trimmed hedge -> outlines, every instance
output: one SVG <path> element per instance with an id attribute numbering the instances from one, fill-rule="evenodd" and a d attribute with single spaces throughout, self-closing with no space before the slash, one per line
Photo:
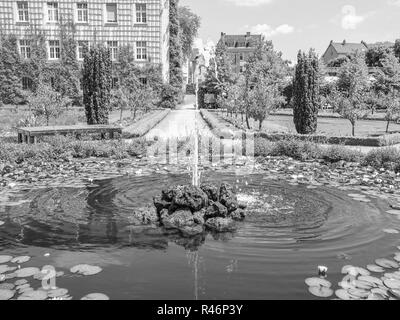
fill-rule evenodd
<path id="1" fill-rule="evenodd" d="M 244 132 L 235 128 L 230 128 L 224 124 L 212 113 L 207 110 L 201 108 L 200 113 L 201 115 L 204 120 L 208 125 L 213 133 L 218 137 L 226 139 L 231 139 L 229 138 L 237 137 L 239 133 L 240 135 Z"/>
<path id="2" fill-rule="evenodd" d="M 141 119 L 137 122 L 127 127 L 123 130 L 123 137 L 127 139 L 137 138 L 145 136 L 147 133 L 155 127 L 162 121 L 166 118 L 171 111 L 170 109 L 164 109 L 162 110 L 158 110 L 149 114 Z"/>

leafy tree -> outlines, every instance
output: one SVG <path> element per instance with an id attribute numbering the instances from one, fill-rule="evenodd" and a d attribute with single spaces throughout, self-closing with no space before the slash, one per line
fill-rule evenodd
<path id="1" fill-rule="evenodd" d="M 180 39 L 183 55 L 186 58 L 190 58 L 192 51 L 193 44 L 196 37 L 201 24 L 201 18 L 197 15 L 191 11 L 191 9 L 185 6 L 180 6 L 178 9 L 180 30 L 181 28 L 180 35 L 181 39 Z"/>
<path id="2" fill-rule="evenodd" d="M 393 53 L 393 47 L 389 47 L 384 45 L 379 45 L 369 48 L 365 54 L 365 60 L 368 67 L 382 67 L 382 62 L 385 57 Z"/>
<path id="3" fill-rule="evenodd" d="M 29 108 L 33 115 L 37 118 L 43 117 L 47 126 L 49 126 L 51 119 L 59 117 L 62 113 L 65 107 L 70 103 L 69 99 L 64 97 L 58 92 L 54 90 L 47 84 L 42 83 L 38 85 L 35 93 L 30 94 L 28 97 L 28 104 Z"/>
<path id="4" fill-rule="evenodd" d="M 109 50 L 103 47 L 96 47 L 91 49 L 89 53 L 85 56 L 83 68 L 83 90 L 85 110 L 88 125 L 89 124 L 108 124 L 108 118 L 111 96 L 112 74 L 112 65 Z"/>
<path id="5" fill-rule="evenodd" d="M 183 87 L 182 57 L 181 39 L 179 22 L 178 5 L 179 0 L 170 0 L 170 14 L 169 18 L 170 24 L 170 46 L 169 50 L 170 62 L 170 85 L 175 88 L 175 90 L 178 94 L 173 97 L 173 104 L 175 105 L 182 99 Z"/>
<path id="6" fill-rule="evenodd" d="M 318 112 L 321 104 L 320 95 L 320 84 L 319 65 L 318 58 L 313 49 L 310 49 L 309 53 L 307 54 L 300 51 L 298 55 L 298 62 L 295 71 L 295 76 L 293 82 L 293 97 L 294 121 L 297 132 L 301 134 L 312 134 L 316 132 L 318 123 Z"/>
<path id="7" fill-rule="evenodd" d="M 382 93 L 387 94 L 393 91 L 400 91 L 400 62 L 393 53 L 392 53 L 382 58 L 382 66 L 375 75 L 376 80 L 374 84 L 374 88 L 377 93 Z"/>
<path id="8" fill-rule="evenodd" d="M 252 118 L 259 122 L 259 130 L 262 131 L 262 125 L 264 121 L 271 113 L 273 111 L 280 107 L 285 101 L 285 98 L 281 94 L 279 84 L 266 77 L 265 77 L 255 84 L 254 88 L 250 91 L 250 99 L 251 103 L 250 114 Z"/>
<path id="9" fill-rule="evenodd" d="M 341 67 L 341 66 L 349 61 L 350 57 L 349 56 L 345 56 L 343 57 L 339 57 L 331 61 L 327 64 L 327 67 L 333 68 L 337 68 Z"/>
<path id="10" fill-rule="evenodd" d="M 362 55 L 357 53 L 351 60 L 340 68 L 337 85 L 334 89 L 329 99 L 330 104 L 334 107 L 334 110 L 340 114 L 345 119 L 349 120 L 352 126 L 352 135 L 355 136 L 355 129 L 357 121 L 366 117 L 370 113 L 369 106 L 369 102 L 371 101 L 370 86 L 368 78 L 368 69 Z"/>
<path id="11" fill-rule="evenodd" d="M 0 100 L 5 104 L 20 104 L 24 99 L 22 88 L 21 79 L 21 63 L 20 56 L 18 50 L 18 39 L 13 35 L 11 35 L 1 39 L 0 56 Z"/>

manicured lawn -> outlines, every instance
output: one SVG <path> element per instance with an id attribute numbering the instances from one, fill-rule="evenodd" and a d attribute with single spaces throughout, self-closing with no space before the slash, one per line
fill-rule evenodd
<path id="1" fill-rule="evenodd" d="M 344 119 L 319 118 L 318 123 L 318 129 L 317 133 L 332 136 L 351 136 L 352 129 L 349 121 Z M 295 133 L 296 131 L 292 116 L 270 116 L 263 124 L 263 131 L 270 132 L 278 132 Z M 363 120 L 365 121 L 359 121 L 356 126 L 356 136 L 373 136 L 385 134 L 386 128 L 386 121 Z M 400 132 L 400 124 L 391 123 L 390 128 L 390 133 Z M 259 123 L 252 120 L 249 122 L 253 130 L 258 130 Z M 239 116 L 238 119 L 242 119 Z"/>

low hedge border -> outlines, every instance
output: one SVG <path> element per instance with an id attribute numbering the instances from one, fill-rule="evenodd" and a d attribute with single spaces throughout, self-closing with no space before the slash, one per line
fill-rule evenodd
<path id="1" fill-rule="evenodd" d="M 352 137 L 336 136 L 314 135 L 301 135 L 297 134 L 277 133 L 254 132 L 255 136 L 258 137 L 267 139 L 271 141 L 278 141 L 290 138 L 294 138 L 298 140 L 309 141 L 322 144 L 340 145 L 353 146 L 376 147 L 383 147 L 392 146 L 400 144 L 400 133 L 393 134 L 389 134 L 377 137 Z M 225 121 L 231 124 L 237 128 L 241 130 L 247 131 L 246 127 L 241 124 L 240 122 L 235 119 L 225 115 L 218 115 L 217 117 L 221 118 Z"/>
<path id="2" fill-rule="evenodd" d="M 226 124 L 222 122 L 219 118 L 207 110 L 205 109 L 201 109 L 200 112 L 201 115 L 204 120 L 210 128 L 214 135 L 221 138 L 222 137 L 225 139 L 230 139 L 238 136 L 238 134 L 242 134 L 244 130 L 239 130 L 234 126 L 230 127 Z"/>
<path id="3" fill-rule="evenodd" d="M 152 113 L 144 117 L 135 123 L 123 129 L 123 138 L 128 139 L 139 138 L 145 136 L 149 132 L 168 116 L 172 109 L 162 109 Z"/>

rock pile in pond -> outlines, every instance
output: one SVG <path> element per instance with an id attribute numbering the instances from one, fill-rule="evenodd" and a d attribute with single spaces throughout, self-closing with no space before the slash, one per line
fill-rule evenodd
<path id="1" fill-rule="evenodd" d="M 230 185 L 223 183 L 219 186 L 209 184 L 204 184 L 199 187 L 189 185 L 172 187 L 163 190 L 161 196 L 154 198 L 154 204 L 156 208 L 160 224 L 167 229 L 180 230 L 184 236 L 194 236 L 202 233 L 207 229 L 216 232 L 231 232 L 236 230 L 236 221 L 242 221 L 245 217 L 245 205 L 239 204 L 235 193 Z"/>

